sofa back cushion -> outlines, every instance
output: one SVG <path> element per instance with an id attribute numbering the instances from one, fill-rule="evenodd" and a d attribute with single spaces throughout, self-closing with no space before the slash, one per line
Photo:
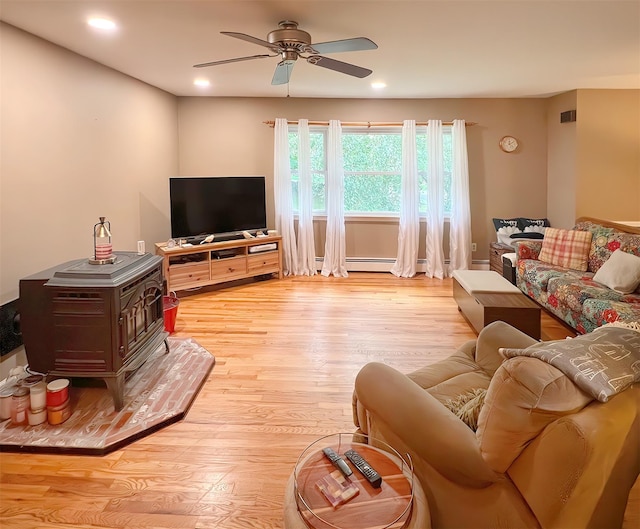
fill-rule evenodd
<path id="1" fill-rule="evenodd" d="M 590 221 L 585 220 L 579 222 L 575 225 L 574 230 L 585 231 L 589 231 L 592 235 L 592 240 L 589 255 L 588 271 L 596 273 L 600 268 L 610 257 L 615 250 L 619 249 L 625 252 L 633 255 L 640 256 L 640 234 L 627 233 L 610 227 L 606 227 Z"/>
<path id="2" fill-rule="evenodd" d="M 563 373 L 549 364 L 536 358 L 519 356 L 505 361 L 495 373 L 488 390 L 478 420 L 478 428 L 476 433 L 482 456 L 493 470 L 504 473 L 527 445 L 532 440 L 539 435 L 548 424 L 565 415 L 575 413 L 594 399 L 582 391 Z"/>
<path id="3" fill-rule="evenodd" d="M 588 267 L 589 252 L 591 248 L 592 236 L 591 231 L 569 230 L 548 227 L 546 230 L 539 256 L 539 260 L 550 264 L 581 271 L 586 271 Z"/>

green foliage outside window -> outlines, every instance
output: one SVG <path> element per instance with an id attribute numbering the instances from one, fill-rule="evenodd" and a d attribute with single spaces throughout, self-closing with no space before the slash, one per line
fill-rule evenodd
<path id="1" fill-rule="evenodd" d="M 402 144 L 401 132 L 375 131 L 343 131 L 343 158 L 345 175 L 344 184 L 344 206 L 346 214 L 399 214 L 401 198 Z M 313 202 L 313 210 L 319 213 L 324 212 L 326 207 L 325 187 L 326 171 L 326 153 L 325 130 L 310 132 Z M 417 133 L 417 161 L 419 177 L 420 212 L 425 215 L 427 208 L 427 187 L 428 157 L 426 139 L 426 133 Z M 298 140 L 297 131 L 289 132 L 289 142 L 294 212 L 299 210 L 298 192 L 299 179 Z M 452 158 L 451 134 L 443 134 L 444 170 L 444 203 L 445 213 L 451 212 L 451 198 L 450 194 Z"/>

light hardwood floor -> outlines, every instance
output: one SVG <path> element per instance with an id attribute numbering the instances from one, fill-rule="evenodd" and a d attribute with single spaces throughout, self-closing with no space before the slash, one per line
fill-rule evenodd
<path id="1" fill-rule="evenodd" d="M 284 486 L 300 452 L 317 437 L 340 431 L 353 431 L 351 400 L 354 379 L 359 369 L 369 361 L 381 361 L 407 372 L 443 358 L 475 334 L 458 311 L 451 295 L 451 280 L 397 279 L 389 274 L 352 273 L 347 279 L 323 278 L 290 278 L 242 285 L 183 297 L 179 309 L 176 336 L 192 336 L 216 357 L 216 365 L 185 419 L 105 457 L 1 453 L 0 526 L 5 529 L 94 528 L 155 528 L 244 529 L 281 527 Z M 567 333 L 551 319 L 545 316 L 542 329 L 547 338 L 562 338 Z M 633 512 L 625 522 L 625 529 L 639 528 L 637 484 Z"/>

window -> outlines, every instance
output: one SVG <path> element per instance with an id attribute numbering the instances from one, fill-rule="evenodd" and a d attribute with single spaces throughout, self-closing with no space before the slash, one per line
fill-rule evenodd
<path id="1" fill-rule="evenodd" d="M 326 175 L 326 130 L 310 130 L 311 170 L 312 181 L 313 211 L 321 214 L 326 211 L 326 189 L 325 185 Z M 290 162 L 292 185 L 293 187 L 292 192 L 293 208 L 294 212 L 299 211 L 299 200 L 298 196 L 299 180 L 298 141 L 297 127 L 289 127 L 289 142 Z"/>
<path id="2" fill-rule="evenodd" d="M 402 137 L 400 129 L 379 129 L 375 130 L 350 128 L 343 129 L 344 185 L 344 199 L 345 215 L 365 216 L 370 215 L 383 215 L 396 216 L 400 213 L 402 157 Z M 326 127 L 318 127 L 310 130 L 312 180 L 313 184 L 313 213 L 325 214 L 326 194 L 325 180 L 326 176 Z M 420 206 L 420 213 L 425 216 L 427 208 L 428 158 L 426 139 L 426 127 L 420 127 L 417 132 L 417 160 L 419 180 Z M 451 188 L 452 144 L 450 127 L 443 127 L 444 185 L 444 211 L 447 216 L 451 210 Z M 298 162 L 298 142 L 297 127 L 291 126 L 289 134 L 290 160 L 293 191 L 294 211 L 298 211 L 298 187 L 299 183 Z"/>

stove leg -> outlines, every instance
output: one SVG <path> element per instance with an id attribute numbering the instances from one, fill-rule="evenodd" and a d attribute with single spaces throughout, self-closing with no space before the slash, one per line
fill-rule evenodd
<path id="1" fill-rule="evenodd" d="M 115 411 L 119 411 L 123 408 L 124 402 L 123 403 L 124 381 L 124 372 L 114 378 L 111 377 L 107 378 L 103 378 L 107 386 L 108 390 L 111 395 L 114 405 Z"/>

